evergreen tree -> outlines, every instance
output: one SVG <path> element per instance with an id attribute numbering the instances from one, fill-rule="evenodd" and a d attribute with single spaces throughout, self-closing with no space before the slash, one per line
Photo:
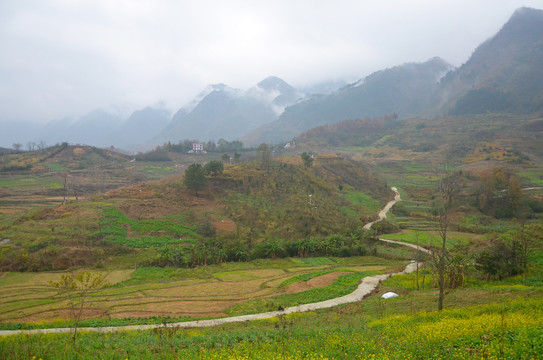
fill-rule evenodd
<path id="1" fill-rule="evenodd" d="M 311 167 L 314 159 L 313 158 L 313 157 L 306 152 L 303 152 L 301 155 L 301 157 L 304 163 L 305 167 Z"/>
<path id="2" fill-rule="evenodd" d="M 207 185 L 205 174 L 204 170 L 201 164 L 191 164 L 185 172 L 183 184 L 190 190 L 194 191 L 195 195 L 198 195 L 198 190 L 204 189 Z"/>

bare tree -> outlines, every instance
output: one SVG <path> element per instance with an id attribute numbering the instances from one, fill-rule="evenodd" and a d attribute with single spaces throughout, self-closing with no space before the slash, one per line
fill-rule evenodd
<path id="1" fill-rule="evenodd" d="M 27 144 L 27 148 L 29 152 L 35 150 L 36 143 L 32 141 L 29 141 Z"/>
<path id="2" fill-rule="evenodd" d="M 419 285 L 419 262 L 420 258 L 419 239 L 419 232 L 417 231 L 415 231 L 416 245 L 417 249 L 416 258 L 416 283 L 417 291 L 419 291 L 420 290 Z"/>
<path id="3" fill-rule="evenodd" d="M 258 155 L 260 158 L 262 168 L 266 170 L 268 174 L 269 173 L 271 160 L 271 150 L 269 146 L 265 143 L 261 143 L 263 144 L 260 144 L 257 150 Z"/>
<path id="4" fill-rule="evenodd" d="M 23 146 L 21 143 L 13 143 L 12 146 L 17 153 L 20 152 Z"/>
<path id="5" fill-rule="evenodd" d="M 438 311 L 443 309 L 444 292 L 445 284 L 445 272 L 447 252 L 446 246 L 451 217 L 451 213 L 453 209 L 454 201 L 459 189 L 459 179 L 458 175 L 453 173 L 447 166 L 445 172 L 440 179 L 437 185 L 435 197 L 434 209 L 436 217 L 438 234 L 442 241 L 441 252 L 438 257 L 438 284 L 439 288 Z"/>
<path id="6" fill-rule="evenodd" d="M 82 317 L 85 306 L 89 304 L 89 294 L 91 291 L 103 288 L 109 286 L 102 274 L 85 271 L 76 275 L 67 273 L 62 275 L 60 281 L 50 281 L 49 284 L 54 288 L 58 289 L 59 295 L 65 298 L 68 304 L 71 314 L 73 322 L 73 335 L 72 339 L 75 345 L 79 323 Z"/>

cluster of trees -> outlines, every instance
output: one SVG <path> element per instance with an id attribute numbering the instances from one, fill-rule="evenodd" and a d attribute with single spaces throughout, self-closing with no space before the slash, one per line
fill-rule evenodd
<path id="1" fill-rule="evenodd" d="M 502 239 L 495 239 L 486 249 L 479 253 L 476 259 L 476 264 L 477 268 L 487 275 L 489 280 L 494 279 L 500 280 L 506 277 L 517 275 L 523 273 L 527 266 L 527 244 L 517 239 L 510 241 L 506 241 Z"/>
<path id="2" fill-rule="evenodd" d="M 516 216 L 523 202 L 522 193 L 519 179 L 503 169 L 499 168 L 485 172 L 481 176 L 475 193 L 477 209 L 485 214 L 499 218 L 510 218 Z"/>
<path id="3" fill-rule="evenodd" d="M 26 148 L 29 152 L 37 150 L 44 150 L 47 146 L 45 141 L 41 141 L 37 142 L 33 141 L 29 141 L 26 145 Z M 23 144 L 19 143 L 13 143 L 12 146 L 15 152 L 18 153 L 22 151 L 23 149 Z"/>
<path id="4" fill-rule="evenodd" d="M 164 147 L 157 146 L 155 149 L 145 153 L 138 153 L 137 157 L 135 158 L 139 161 L 169 161 L 171 160 L 169 156 L 168 157 L 168 152 L 166 148 Z"/>
<path id="5" fill-rule="evenodd" d="M 19 252 L 14 256 L 6 256 L 0 257 L 0 271 L 32 272 L 47 271 L 56 271 L 70 268 L 80 266 L 88 267 L 92 266 L 104 255 L 105 251 L 111 253 L 116 250 L 111 251 L 113 247 L 108 244 L 99 244 L 101 247 L 86 247 L 70 248 L 60 245 L 56 242 L 45 241 L 37 245 Z M 107 246 L 106 251 L 102 246 Z"/>
<path id="6" fill-rule="evenodd" d="M 304 164 L 304 166 L 308 168 L 312 166 L 313 162 L 313 156 L 309 155 L 307 152 L 303 152 L 301 155 L 301 158 Z"/>
<path id="7" fill-rule="evenodd" d="M 218 176 L 223 172 L 224 168 L 224 164 L 220 161 L 213 160 L 215 161 L 210 161 L 203 166 L 200 164 L 191 164 L 187 169 L 184 176 L 183 183 L 189 190 L 193 191 L 195 195 L 198 195 L 198 191 L 205 189 L 207 186 L 207 180 L 206 176 Z"/>
<path id="8" fill-rule="evenodd" d="M 224 162 L 231 162 L 233 158 L 234 162 L 234 163 L 238 163 L 241 156 L 241 154 L 236 151 L 233 155 L 232 157 L 229 153 L 224 153 L 221 157 L 221 158 L 223 161 Z"/>
<path id="9" fill-rule="evenodd" d="M 159 251 L 160 257 L 154 261 L 153 265 L 158 266 L 191 267 L 228 262 L 245 261 L 253 259 L 294 257 L 329 256 L 343 257 L 362 256 L 371 253 L 375 254 L 377 240 L 368 232 L 357 232 L 344 235 L 337 234 L 326 237 L 311 237 L 296 241 L 288 241 L 278 238 L 267 239 L 255 245 L 242 242 L 238 239 L 226 240 L 218 240 L 214 238 L 204 238 L 189 246 L 165 247 Z"/>

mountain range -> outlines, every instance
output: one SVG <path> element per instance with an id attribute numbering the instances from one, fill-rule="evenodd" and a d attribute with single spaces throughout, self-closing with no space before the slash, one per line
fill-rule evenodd
<path id="1" fill-rule="evenodd" d="M 167 128 L 158 136 L 158 140 L 166 140 L 173 141 L 183 139 L 190 139 L 217 140 L 221 138 L 229 141 L 238 139 L 244 134 L 260 126 L 276 119 L 278 115 L 282 113 L 285 107 L 294 104 L 304 96 L 284 81 L 276 77 L 268 77 L 260 82 L 255 86 L 245 91 L 231 88 L 223 84 L 209 86 L 197 99 L 202 99 L 196 104 L 190 104 L 186 107 L 181 108 L 174 116 Z"/>
<path id="2" fill-rule="evenodd" d="M 76 120 L 65 119 L 53 121 L 40 128 L 32 127 L 28 124 L 5 124 L 0 139 L 0 145 L 10 146 L 15 142 L 27 142 L 22 137 L 29 140 L 43 140 L 48 143 L 65 142 L 136 149 L 148 148 L 168 141 L 175 142 L 187 139 L 204 141 L 221 139 L 230 140 L 241 139 L 245 145 L 257 145 L 262 142 L 277 143 L 289 140 L 312 128 L 341 121 L 393 115 L 401 119 L 417 116 L 429 118 L 486 113 L 487 112 L 518 114 L 537 113 L 543 111 L 543 19 L 543 11 L 529 8 L 517 9 L 497 34 L 479 46 L 466 63 L 455 69 L 443 59 L 436 57 L 422 63 L 409 63 L 376 72 L 356 82 L 327 93 L 314 94 L 311 90 L 301 91 L 294 88 L 278 77 L 268 77 L 247 90 L 235 89 L 223 84 L 210 85 L 193 100 L 172 115 L 162 107 L 148 107 L 136 111 L 125 120 L 99 108 Z"/>

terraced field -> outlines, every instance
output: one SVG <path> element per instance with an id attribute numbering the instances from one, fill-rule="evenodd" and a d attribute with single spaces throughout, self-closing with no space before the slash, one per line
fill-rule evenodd
<path id="1" fill-rule="evenodd" d="M 84 313 L 84 318 L 133 318 L 166 317 L 189 319 L 229 316 L 229 307 L 260 299 L 268 310 L 276 310 L 279 305 L 288 306 L 290 294 L 303 294 L 295 299 L 296 303 L 305 303 L 314 301 L 311 290 L 331 286 L 340 276 L 382 273 L 396 263 L 373 257 L 360 257 L 349 259 L 315 258 L 308 262 L 298 259 L 285 259 L 272 261 L 245 263 L 240 270 L 240 264 L 225 264 L 194 269 L 141 268 L 134 270 L 116 270 L 104 273 L 109 287 L 89 293 L 89 304 Z M 0 279 L 0 322 L 5 323 L 22 322 L 36 324 L 61 322 L 70 318 L 69 308 L 66 297 L 59 296 L 49 282 L 59 280 L 62 273 L 44 272 L 40 273 L 4 273 Z M 334 291 L 330 291 L 330 297 L 334 297 Z"/>

